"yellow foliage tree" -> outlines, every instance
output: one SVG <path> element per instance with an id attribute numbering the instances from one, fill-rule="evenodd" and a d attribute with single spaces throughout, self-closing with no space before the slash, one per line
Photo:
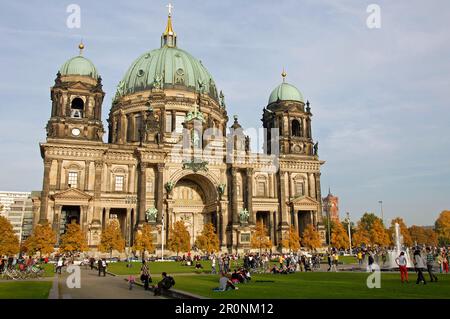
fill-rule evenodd
<path id="1" fill-rule="evenodd" d="M 133 250 L 142 252 L 141 253 L 143 258 L 145 257 L 145 253 L 146 251 L 151 252 L 149 253 L 154 252 L 155 248 L 153 242 L 152 228 L 150 224 L 146 223 L 145 223 L 140 231 L 138 231 L 134 242 L 133 249 Z"/>
<path id="2" fill-rule="evenodd" d="M 285 248 L 289 249 L 290 252 L 295 252 L 299 250 L 300 248 L 300 237 L 295 227 L 291 226 L 288 233 L 287 234 L 287 238 L 283 240 L 282 241 L 282 246 Z"/>
<path id="3" fill-rule="evenodd" d="M 8 219 L 0 215 L 0 256 L 11 256 L 16 254 L 20 251 L 19 240 L 15 234 L 12 226 Z"/>
<path id="4" fill-rule="evenodd" d="M 64 253 L 69 253 L 71 254 L 88 250 L 88 245 L 85 233 L 81 229 L 80 225 L 73 221 L 71 224 L 67 225 L 67 229 L 65 234 L 61 236 L 61 240 L 59 250 Z"/>
<path id="5" fill-rule="evenodd" d="M 259 249 L 261 255 L 262 249 L 269 249 L 272 247 L 272 243 L 268 236 L 268 233 L 266 228 L 262 222 L 257 222 L 254 230 L 252 235 L 251 236 L 251 247 L 257 249 Z"/>
<path id="6" fill-rule="evenodd" d="M 434 230 L 420 226 L 419 226 L 414 225 L 409 228 L 409 232 L 411 236 L 411 239 L 413 244 L 417 243 L 417 245 L 421 245 L 436 246 L 438 245 L 438 236 L 436 232 Z"/>
<path id="7" fill-rule="evenodd" d="M 312 224 L 309 224 L 305 229 L 302 236 L 302 246 L 307 247 L 311 249 L 313 249 L 321 247 L 322 241 L 319 233 Z"/>
<path id="8" fill-rule="evenodd" d="M 331 242 L 332 246 L 339 249 L 344 248 L 348 248 L 349 246 L 349 238 L 347 232 L 343 226 L 341 222 L 338 221 L 334 223 L 334 228 L 331 237 Z"/>
<path id="9" fill-rule="evenodd" d="M 438 236 L 439 241 L 442 245 L 446 245 L 450 244 L 450 211 L 446 210 L 448 211 L 442 211 L 435 223 L 435 229 Z"/>
<path id="10" fill-rule="evenodd" d="M 370 236 L 369 232 L 365 229 L 363 225 L 362 226 L 360 221 L 359 221 L 355 232 L 352 237 L 352 244 L 356 246 L 360 246 L 364 244 L 367 245 L 371 244 L 370 243 Z"/>
<path id="11" fill-rule="evenodd" d="M 125 241 L 122 235 L 119 222 L 115 218 L 109 221 L 107 226 L 101 235 L 101 239 L 98 248 L 101 252 L 109 252 L 112 258 L 112 250 L 116 250 L 123 253 L 125 246 Z"/>
<path id="12" fill-rule="evenodd" d="M 201 234 L 197 237 L 195 244 L 199 249 L 206 253 L 211 253 L 215 252 L 219 250 L 219 239 L 216 233 L 215 227 L 214 227 L 212 223 L 207 223 L 209 224 L 205 224 Z"/>
<path id="13" fill-rule="evenodd" d="M 391 225 L 389 229 L 389 232 L 391 239 L 392 242 L 395 242 L 395 223 L 399 223 L 400 233 L 403 239 L 403 244 L 407 246 L 412 246 L 413 242 L 409 231 L 404 221 L 401 217 L 396 217 L 391 221 Z"/>
<path id="14" fill-rule="evenodd" d="M 44 224 L 38 224 L 34 229 L 32 234 L 25 242 L 23 246 L 27 250 L 29 254 L 33 254 L 39 252 L 40 256 L 52 253 L 54 251 L 54 247 L 56 243 L 56 235 L 49 224 L 48 222 Z"/>
<path id="15" fill-rule="evenodd" d="M 169 235 L 168 246 L 169 249 L 176 252 L 177 256 L 178 256 L 180 252 L 187 252 L 191 250 L 190 235 L 183 221 L 177 221 L 173 226 L 170 231 Z"/>
<path id="16" fill-rule="evenodd" d="M 369 233 L 370 237 L 370 241 L 372 245 L 377 245 L 381 247 L 385 247 L 390 245 L 391 241 L 389 235 L 384 226 L 382 222 L 378 219 L 376 219 L 373 223 Z"/>

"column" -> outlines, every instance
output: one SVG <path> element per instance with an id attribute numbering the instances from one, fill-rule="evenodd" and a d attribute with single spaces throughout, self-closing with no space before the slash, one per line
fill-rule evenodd
<path id="1" fill-rule="evenodd" d="M 131 232 L 132 234 L 131 217 L 131 208 L 127 208 L 126 222 L 126 226 L 125 230 L 126 236 L 125 241 L 126 239 L 126 247 L 131 247 L 133 243 L 130 241 L 132 241 L 132 237 Z"/>
<path id="2" fill-rule="evenodd" d="M 84 190 L 87 191 L 89 190 L 89 183 L 90 161 L 85 161 L 85 177 L 84 186 Z"/>
<path id="3" fill-rule="evenodd" d="M 61 188 L 61 183 L 62 167 L 62 160 L 60 159 L 58 159 L 57 176 L 56 186 L 56 190 L 60 190 Z"/>
<path id="4" fill-rule="evenodd" d="M 103 228 L 104 230 L 109 223 L 110 215 L 110 207 L 106 208 L 105 209 L 105 225 L 104 223 Z"/>
<path id="5" fill-rule="evenodd" d="M 280 213 L 280 225 L 282 225 L 286 223 L 286 221 L 287 207 L 285 203 L 286 201 L 286 188 L 285 190 L 286 185 L 285 178 L 286 180 L 285 173 L 280 171 L 279 176 L 279 187 L 280 191 L 279 193 Z"/>
<path id="6" fill-rule="evenodd" d="M 62 205 L 55 205 L 54 207 L 54 211 L 53 224 L 52 228 L 56 235 L 56 243 L 59 243 L 60 237 L 60 220 Z"/>
<path id="7" fill-rule="evenodd" d="M 272 213 L 273 219 L 273 226 L 272 231 L 274 232 L 273 235 L 273 243 L 276 247 L 278 244 L 278 235 L 277 237 L 278 224 L 277 211 L 275 211 Z"/>
<path id="8" fill-rule="evenodd" d="M 128 167 L 128 190 L 127 188 L 128 193 L 134 193 L 134 166 L 133 164 L 129 164 Z"/>
<path id="9" fill-rule="evenodd" d="M 318 202 L 318 211 L 320 215 L 320 220 L 322 217 L 322 203 L 321 190 L 320 179 L 321 173 L 319 172 L 314 174 L 315 179 L 316 193 L 316 198 Z"/>
<path id="10" fill-rule="evenodd" d="M 157 181 L 156 200 L 158 213 L 157 214 L 157 223 L 162 223 L 163 205 L 164 197 L 163 199 L 164 193 L 164 188 L 163 177 L 165 164 L 163 163 L 158 163 L 157 166 Z M 166 220 L 166 224 L 167 226 L 167 222 Z"/>
<path id="11" fill-rule="evenodd" d="M 88 215 L 87 217 L 88 210 L 88 206 L 83 206 L 85 205 L 81 206 L 80 207 L 80 226 L 82 231 L 86 232 L 87 231 Z"/>
<path id="12" fill-rule="evenodd" d="M 299 234 L 299 224 L 298 211 L 295 210 L 295 208 L 293 208 L 294 220 L 294 227 L 297 231 Z"/>
<path id="13" fill-rule="evenodd" d="M 52 161 L 51 159 L 44 159 L 44 172 L 43 185 L 41 195 L 41 202 L 40 219 L 40 223 L 43 224 L 47 222 L 48 220 L 48 199 L 50 186 L 49 183 L 49 179 Z"/>
<path id="14" fill-rule="evenodd" d="M 269 234 L 273 244 L 274 244 L 275 240 L 274 235 L 274 213 L 270 211 L 269 212 L 269 226 L 270 232 Z"/>
<path id="15" fill-rule="evenodd" d="M 146 171 L 147 165 L 148 164 L 140 162 L 139 172 L 139 176 L 138 197 L 139 206 L 138 215 L 138 224 L 140 225 L 144 223 L 145 221 L 146 199 Z"/>
<path id="16" fill-rule="evenodd" d="M 107 163 L 107 179 L 106 192 L 110 192 L 112 191 L 111 178 L 111 163 Z"/>
<path id="17" fill-rule="evenodd" d="M 231 168 L 232 180 L 232 223 L 235 224 L 239 224 L 238 201 L 237 190 L 237 177 L 238 169 L 236 168 Z"/>
<path id="18" fill-rule="evenodd" d="M 256 221 L 255 214 L 256 214 L 253 210 L 253 204 L 252 206 L 253 200 L 253 168 L 247 168 L 246 172 L 247 190 L 247 208 L 249 212 L 249 223 L 251 224 L 255 224 L 255 219 Z"/>
<path id="19" fill-rule="evenodd" d="M 307 177 L 308 189 L 308 196 L 312 197 L 312 188 L 311 177 L 311 173 L 307 173 Z"/>
<path id="20" fill-rule="evenodd" d="M 101 215 L 102 209 L 100 201 L 101 192 L 102 180 L 102 175 L 103 163 L 100 161 L 95 161 L 94 163 L 95 167 L 95 171 L 94 190 L 94 219 L 100 221 L 102 216 Z"/>

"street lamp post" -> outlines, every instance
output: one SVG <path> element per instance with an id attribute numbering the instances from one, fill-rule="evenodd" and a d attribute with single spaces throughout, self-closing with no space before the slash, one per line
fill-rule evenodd
<path id="1" fill-rule="evenodd" d="M 384 225 L 384 218 L 383 205 L 383 201 L 381 200 L 377 202 L 380 204 L 381 212 L 381 218 Z"/>
<path id="2" fill-rule="evenodd" d="M 348 231 L 349 241 L 350 255 L 352 255 L 352 245 L 351 232 L 350 221 L 349 212 L 346 212 L 347 217 L 346 218 L 347 225 Z"/>

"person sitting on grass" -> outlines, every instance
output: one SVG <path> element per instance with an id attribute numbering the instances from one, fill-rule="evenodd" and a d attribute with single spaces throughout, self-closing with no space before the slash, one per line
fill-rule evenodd
<path id="1" fill-rule="evenodd" d="M 213 289 L 213 291 L 224 292 L 222 291 L 233 290 L 238 290 L 238 286 L 237 288 L 233 283 L 227 276 L 223 271 L 219 279 L 219 287 Z"/>
<path id="2" fill-rule="evenodd" d="M 159 283 L 158 281 L 157 287 L 154 287 L 154 296 L 161 295 L 163 289 L 164 290 L 168 290 L 175 285 L 175 281 L 172 276 L 168 276 L 166 272 L 163 272 L 162 275 L 163 278 L 162 279 Z"/>
<path id="3" fill-rule="evenodd" d="M 196 272 L 197 270 L 201 271 L 203 268 L 202 264 L 198 261 L 197 261 L 195 266 Z"/>
<path id="4" fill-rule="evenodd" d="M 278 274 L 279 272 L 279 270 L 276 265 L 273 265 L 273 266 L 270 271 L 272 274 Z"/>

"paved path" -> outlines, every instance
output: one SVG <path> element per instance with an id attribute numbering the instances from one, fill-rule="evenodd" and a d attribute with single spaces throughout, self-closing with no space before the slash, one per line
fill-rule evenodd
<path id="1" fill-rule="evenodd" d="M 96 271 L 81 269 L 81 288 L 68 288 L 66 282 L 68 274 L 56 275 L 58 278 L 58 298 L 61 299 L 164 299 L 163 297 L 155 296 L 150 291 L 146 291 L 142 288 L 138 286 L 134 286 L 131 292 L 128 288 L 128 283 L 124 280 L 125 276 L 116 276 L 116 277 L 109 275 L 99 277 Z"/>

